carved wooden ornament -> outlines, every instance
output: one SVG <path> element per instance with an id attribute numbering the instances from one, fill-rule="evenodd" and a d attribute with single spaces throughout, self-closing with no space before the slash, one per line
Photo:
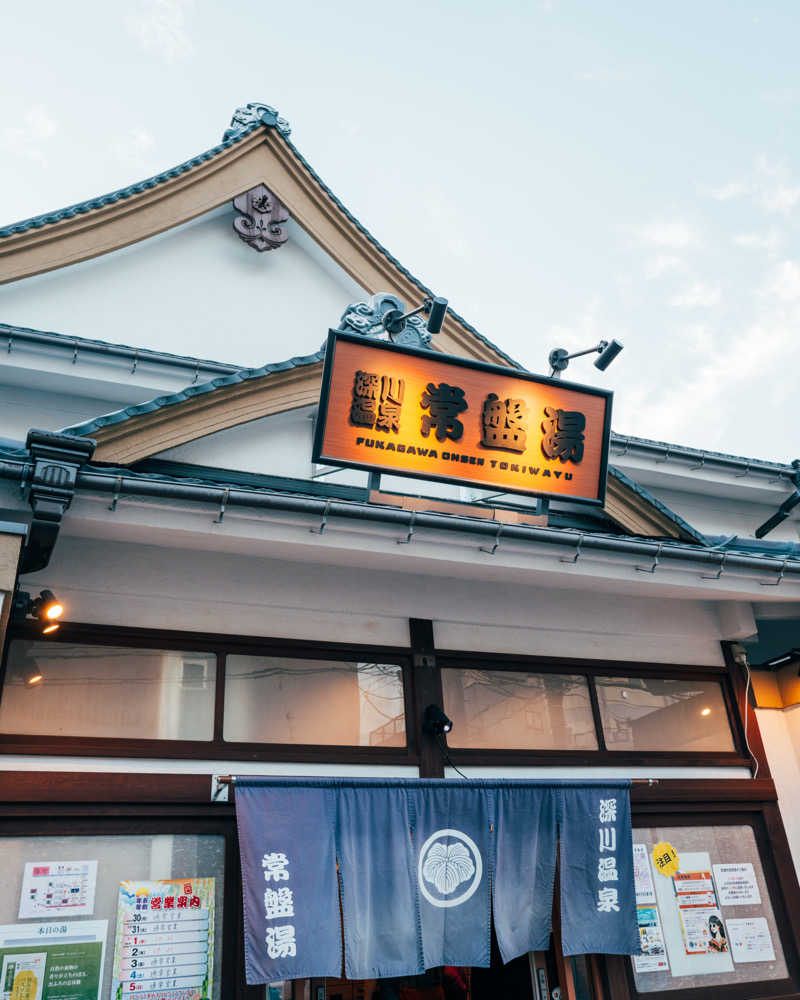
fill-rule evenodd
<path id="1" fill-rule="evenodd" d="M 233 227 L 242 240 L 254 249 L 261 252 L 278 248 L 288 240 L 288 232 L 285 224 L 289 219 L 288 210 L 269 190 L 264 184 L 259 185 L 233 199 L 233 206 L 242 214 L 234 220 Z"/>

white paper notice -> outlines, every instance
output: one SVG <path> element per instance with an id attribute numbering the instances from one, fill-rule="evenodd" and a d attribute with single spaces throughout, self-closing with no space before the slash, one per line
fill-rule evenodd
<path id="1" fill-rule="evenodd" d="M 650 866 L 647 846 L 643 844 L 634 844 L 633 849 L 635 892 L 637 905 L 655 905 L 656 899 Z"/>
<path id="2" fill-rule="evenodd" d="M 720 906 L 760 904 L 761 898 L 752 863 L 730 863 L 728 864 L 714 864 L 713 868 L 719 899 Z"/>
<path id="3" fill-rule="evenodd" d="M 19 919 L 40 919 L 61 916 L 90 916 L 94 910 L 97 873 L 97 860 L 89 861 L 68 861 L 64 862 L 48 861 L 25 863 L 19 909 Z"/>
<path id="4" fill-rule="evenodd" d="M 728 919 L 728 932 L 732 947 L 732 955 L 735 963 L 758 962 L 775 962 L 775 955 L 766 918 L 762 917 L 756 918 L 738 918 Z"/>

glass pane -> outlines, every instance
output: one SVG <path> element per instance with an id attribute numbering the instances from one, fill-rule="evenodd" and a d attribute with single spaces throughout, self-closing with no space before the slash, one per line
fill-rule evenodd
<path id="1" fill-rule="evenodd" d="M 597 749 L 597 741 L 586 679 L 579 675 L 540 674 L 493 670 L 442 669 L 444 709 L 453 722 L 453 728 L 447 738 L 449 746 L 456 748 L 518 749 Z"/>
<path id="2" fill-rule="evenodd" d="M 695 989 L 698 996 L 717 997 L 717 987 L 786 979 L 788 972 L 753 829 L 743 826 L 722 826 L 635 828 L 633 834 L 636 869 L 637 910 L 643 954 L 632 959 L 637 993 Z M 659 873 L 652 859 L 653 847 L 664 842 L 673 846 L 679 859 L 679 872 L 672 878 Z M 777 990 L 752 990 L 747 996 L 764 996 Z"/>
<path id="3" fill-rule="evenodd" d="M 212 654 L 38 641 L 14 640 L 10 646 L 0 708 L 0 732 L 42 735 L 144 739 L 211 740 L 213 733 L 216 657 Z"/>
<path id="4" fill-rule="evenodd" d="M 646 751 L 688 750 L 733 751 L 734 747 L 721 687 L 718 682 L 686 679 L 638 678 L 598 678 L 596 680 L 602 722 L 608 749 Z"/>
<path id="5" fill-rule="evenodd" d="M 225 841 L 221 835 L 143 835 L 134 836 L 68 836 L 0 838 L 0 951 L 0 970 L 7 967 L 9 957 L 2 947 L 2 940 L 23 937 L 29 929 L 32 940 L 37 927 L 44 923 L 66 925 L 78 933 L 82 922 L 107 921 L 102 981 L 98 997 L 111 997 L 120 882 L 127 880 L 214 878 L 213 987 L 210 997 L 216 1000 L 222 996 L 221 979 Z M 97 861 L 96 891 L 93 910 L 74 916 L 53 915 L 20 919 L 18 915 L 25 867 L 27 863 L 64 862 Z M 38 939 L 30 946 L 28 959 L 43 962 L 45 978 L 67 974 L 53 967 L 57 956 L 47 950 L 45 940 Z M 56 986 L 54 992 L 45 988 L 44 996 L 85 996 L 83 991 Z M 163 954 L 147 959 L 152 962 L 166 960 Z M 79 963 L 77 974 L 84 975 L 85 971 Z M 21 930 L 8 930 L 9 924 Z M 9 995 L 0 988 L 0 996 Z"/>
<path id="6" fill-rule="evenodd" d="M 369 746 L 405 746 L 405 725 L 402 670 L 400 665 L 239 655 L 228 655 L 226 661 L 224 740 L 235 742 Z"/>

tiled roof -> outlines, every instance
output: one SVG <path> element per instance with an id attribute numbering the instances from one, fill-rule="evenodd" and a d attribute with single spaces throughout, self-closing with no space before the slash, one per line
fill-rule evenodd
<path id="1" fill-rule="evenodd" d="M 154 412 L 211 392 L 219 388 L 244 382 L 274 373 L 312 365 L 322 361 L 325 356 L 321 351 L 307 356 L 295 357 L 279 363 L 269 364 L 259 368 L 243 369 L 197 385 L 192 385 L 178 392 L 158 397 L 140 404 L 136 404 L 125 408 L 64 429 L 62 433 L 78 436 L 90 436 L 102 428 L 121 423 L 135 417 Z"/>
<path id="2" fill-rule="evenodd" d="M 315 181 L 336 206 L 358 229 L 386 259 L 427 296 L 434 296 L 433 292 L 401 264 L 359 221 L 344 205 L 311 166 L 288 137 L 289 130 L 284 121 L 278 117 L 273 108 L 269 113 L 262 114 L 259 121 L 239 129 L 228 129 L 221 143 L 210 150 L 152 177 L 103 196 L 85 201 L 54 212 L 42 214 L 0 229 L 0 239 L 67 219 L 90 211 L 143 192 L 185 172 L 205 161 L 211 159 L 262 126 L 271 127 L 284 141 L 302 167 Z M 518 368 L 522 366 L 451 309 L 452 317 L 475 337 L 513 367 Z"/>
<path id="3" fill-rule="evenodd" d="M 38 228 L 80 215 L 141 193 L 177 176 L 211 159 L 237 143 L 261 125 L 257 123 L 231 135 L 216 146 L 170 169 L 138 182 L 104 195 L 83 201 L 56 211 L 46 213 L 0 228 L 0 239 L 23 232 L 33 228 Z"/>
<path id="4" fill-rule="evenodd" d="M 704 535 L 695 529 L 642 486 L 636 482 L 616 467 L 609 465 L 609 474 L 625 485 L 679 527 L 685 535 L 693 539 L 699 544 L 704 545 L 708 544 Z"/>

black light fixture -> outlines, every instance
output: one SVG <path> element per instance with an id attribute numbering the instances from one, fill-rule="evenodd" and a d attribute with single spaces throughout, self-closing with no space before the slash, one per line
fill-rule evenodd
<path id="1" fill-rule="evenodd" d="M 407 319 L 422 312 L 428 314 L 427 330 L 431 335 L 440 333 L 447 312 L 448 300 L 441 297 L 429 297 L 424 300 L 422 305 L 406 313 L 402 313 L 399 309 L 390 309 L 384 315 L 382 321 L 384 328 L 392 339 L 405 329 Z"/>
<path id="2" fill-rule="evenodd" d="M 775 670 L 793 662 L 800 663 L 800 648 L 793 648 L 783 653 L 775 656 L 765 661 L 764 663 L 757 666 L 754 665 L 754 669 L 769 670 Z"/>
<path id="3" fill-rule="evenodd" d="M 800 502 L 800 459 L 794 459 L 791 464 L 794 470 L 791 479 L 795 487 L 794 491 L 780 506 L 777 512 L 755 530 L 755 537 L 759 539 L 763 538 L 782 522 L 787 519 L 792 511 Z"/>
<path id="4" fill-rule="evenodd" d="M 29 616 L 33 618 L 39 623 L 41 634 L 46 635 L 57 631 L 60 626 L 59 620 L 64 612 L 64 607 L 51 590 L 47 589 L 41 591 L 38 597 L 33 600 L 28 592 L 20 591 L 15 595 L 13 608 L 15 618 L 23 620 Z"/>
<path id="5" fill-rule="evenodd" d="M 551 370 L 551 377 L 560 378 L 562 373 L 567 367 L 571 359 L 593 353 L 598 353 L 599 357 L 594 362 L 595 367 L 604 372 L 623 349 L 623 344 L 613 338 L 611 341 L 602 340 L 592 348 L 570 354 L 564 349 L 555 349 L 550 352 L 548 359 Z"/>
<path id="6" fill-rule="evenodd" d="M 453 727 L 452 721 L 447 717 L 442 708 L 435 704 L 429 704 L 424 711 L 423 724 L 423 731 L 436 736 L 440 736 L 449 733 Z"/>

